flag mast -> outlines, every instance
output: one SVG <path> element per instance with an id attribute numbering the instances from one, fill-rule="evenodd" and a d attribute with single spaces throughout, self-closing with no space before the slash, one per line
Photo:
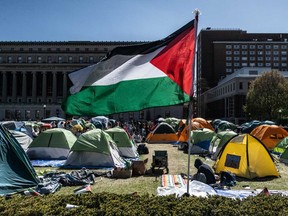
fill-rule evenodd
<path id="1" fill-rule="evenodd" d="M 191 135 L 192 127 L 193 109 L 193 93 L 194 95 L 193 81 L 191 84 L 191 89 L 189 105 L 188 120 L 189 125 L 188 136 L 188 167 L 187 174 L 188 178 L 187 187 L 187 193 L 189 196 L 189 192 L 190 174 L 190 158 L 191 152 L 190 154 L 191 142 Z M 192 67 L 192 77 L 194 76 L 195 72 L 195 65 L 196 53 L 197 37 L 198 17 L 201 12 L 197 9 L 196 9 L 192 12 L 195 14 L 194 29 L 195 40 L 194 51 L 194 59 Z"/>

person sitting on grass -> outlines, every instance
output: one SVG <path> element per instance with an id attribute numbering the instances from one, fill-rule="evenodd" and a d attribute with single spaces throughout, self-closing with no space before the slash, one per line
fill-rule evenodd
<path id="1" fill-rule="evenodd" d="M 195 177 L 200 176 L 204 176 L 202 175 L 198 175 L 201 174 L 201 173 L 205 175 L 205 178 L 201 178 L 203 182 L 209 185 L 212 185 L 216 183 L 216 179 L 213 171 L 211 167 L 208 165 L 204 163 L 198 158 L 197 158 L 194 163 L 195 168 L 198 170 L 196 175 L 194 175 Z M 192 179 L 197 180 L 199 179 L 194 179 L 194 178 Z"/>

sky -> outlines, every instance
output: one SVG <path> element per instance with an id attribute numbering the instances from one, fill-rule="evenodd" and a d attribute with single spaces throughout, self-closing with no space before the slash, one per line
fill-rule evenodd
<path id="1" fill-rule="evenodd" d="M 164 38 L 178 29 L 194 18 L 193 10 L 198 9 L 200 13 L 198 27 L 198 33 L 203 29 L 208 27 L 220 29 L 241 29 L 250 33 L 288 33 L 287 16 L 288 0 L 231 0 L 0 0 L 0 41 L 151 41 Z"/>

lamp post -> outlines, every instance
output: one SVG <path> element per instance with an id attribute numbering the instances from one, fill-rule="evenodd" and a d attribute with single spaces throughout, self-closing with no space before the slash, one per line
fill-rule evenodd
<path id="1" fill-rule="evenodd" d="M 44 104 L 43 107 L 44 113 L 43 114 L 43 118 L 46 118 L 46 104 Z"/>

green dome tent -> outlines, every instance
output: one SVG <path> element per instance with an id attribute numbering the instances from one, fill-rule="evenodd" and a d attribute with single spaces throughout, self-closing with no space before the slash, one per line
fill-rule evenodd
<path id="1" fill-rule="evenodd" d="M 74 143 L 77 139 L 75 135 L 70 131 L 62 128 L 52 128 L 54 129 L 49 129 L 42 132 L 37 136 L 29 146 L 27 152 L 27 156 L 28 154 L 29 158 L 34 160 L 39 159 L 43 159 L 41 160 L 47 159 L 51 160 L 52 159 L 67 159 L 68 156 L 71 148 Z"/>
<path id="2" fill-rule="evenodd" d="M 137 151 L 137 148 L 133 141 L 129 136 L 125 130 L 125 129 L 119 127 L 116 127 L 108 129 L 104 132 L 107 132 L 115 142 L 119 150 L 119 152 L 122 157 L 133 158 L 139 157 L 139 155 Z"/>
<path id="3" fill-rule="evenodd" d="M 209 151 L 210 143 L 213 137 L 216 133 L 210 129 L 206 128 L 200 128 L 202 129 L 193 130 L 191 133 L 191 139 L 193 140 L 193 144 L 190 149 L 190 153 L 193 154 L 201 154 L 199 155 L 207 154 Z"/>
<path id="4" fill-rule="evenodd" d="M 23 191 L 31 187 L 36 186 L 39 182 L 35 171 L 23 149 L 17 141 L 9 131 L 0 125 L 0 165 L 1 163 L 0 170 L 1 173 L 0 178 L 0 195 L 3 195 Z"/>
<path id="5" fill-rule="evenodd" d="M 286 137 L 280 141 L 275 147 L 272 152 L 273 153 L 280 156 L 279 157 L 280 162 L 287 163 L 288 163 L 288 137 Z"/>
<path id="6" fill-rule="evenodd" d="M 219 132 L 212 138 L 209 151 L 210 151 L 211 157 L 212 160 L 216 160 L 217 156 L 221 150 L 224 145 L 232 138 L 238 135 L 237 134 L 237 133 L 233 131 L 229 130 L 225 130 L 227 131 L 221 131 Z"/>
<path id="7" fill-rule="evenodd" d="M 77 140 L 72 147 L 69 155 L 64 165 L 70 167 L 103 167 L 125 167 L 126 161 L 120 156 L 119 151 L 115 143 L 109 134 L 104 131 L 100 129 L 94 129 L 84 133 L 79 136 Z"/>

